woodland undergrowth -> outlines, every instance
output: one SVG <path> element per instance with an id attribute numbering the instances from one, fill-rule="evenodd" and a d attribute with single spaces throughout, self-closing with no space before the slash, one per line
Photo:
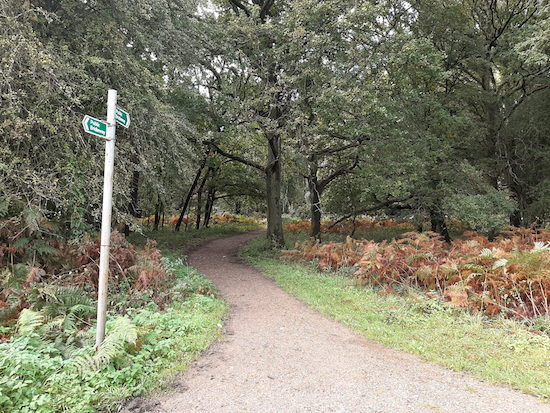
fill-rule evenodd
<path id="1" fill-rule="evenodd" d="M 139 249 L 125 239 L 124 235 L 115 231 L 111 235 L 108 314 L 105 342 L 95 351 L 95 322 L 98 283 L 100 243 L 98 237 L 85 235 L 78 239 L 66 240 L 53 223 L 42 217 L 29 216 L 19 221 L 0 221 L 0 412 L 114 412 L 120 409 L 124 400 L 145 392 L 163 380 L 164 372 L 201 350 L 219 333 L 219 322 L 225 311 L 225 304 L 216 297 L 212 285 L 189 268 L 179 259 L 165 259 L 152 239 Z"/>
<path id="2" fill-rule="evenodd" d="M 321 232 L 324 234 L 344 234 L 363 233 L 374 228 L 399 228 L 413 230 L 416 226 L 409 222 L 399 222 L 393 219 L 380 220 L 365 218 L 357 218 L 338 221 L 324 220 L 321 223 Z M 292 222 L 288 223 L 283 226 L 285 231 L 295 234 L 300 233 L 310 233 L 311 224 L 310 221 L 304 220 L 297 220 Z"/>
<path id="3" fill-rule="evenodd" d="M 379 243 L 363 239 L 357 240 L 348 237 L 345 243 L 330 242 L 323 244 L 312 240 L 297 244 L 293 250 L 283 251 L 283 256 L 291 260 L 304 260 L 315 263 L 319 270 L 326 272 L 338 271 L 355 277 L 360 284 L 380 287 L 382 294 L 391 294 L 411 287 L 423 290 L 429 297 L 441 299 L 450 306 L 467 308 L 491 316 L 502 314 L 508 317 L 521 319 L 545 317 L 550 316 L 550 232 L 543 229 L 511 228 L 492 241 L 482 235 L 472 232 L 464 232 L 464 239 L 458 239 L 449 244 L 444 241 L 439 234 L 431 232 L 406 232 L 402 238 Z"/>

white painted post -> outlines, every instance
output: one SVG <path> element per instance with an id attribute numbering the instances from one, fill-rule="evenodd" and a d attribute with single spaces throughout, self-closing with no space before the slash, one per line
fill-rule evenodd
<path id="1" fill-rule="evenodd" d="M 108 91 L 107 112 L 107 131 L 105 151 L 104 187 L 102 217 L 99 278 L 98 295 L 97 321 L 96 344 L 96 351 L 103 342 L 105 337 L 105 331 L 107 304 L 108 276 L 109 268 L 110 241 L 111 229 L 112 199 L 114 168 L 116 118 L 116 111 L 117 91 L 111 89 Z"/>

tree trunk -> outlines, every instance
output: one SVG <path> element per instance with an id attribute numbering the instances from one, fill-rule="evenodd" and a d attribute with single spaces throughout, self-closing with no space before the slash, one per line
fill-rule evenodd
<path id="1" fill-rule="evenodd" d="M 156 205 L 155 216 L 154 224 L 153 229 L 154 231 L 158 231 L 160 222 L 162 209 L 162 205 L 161 201 L 158 201 Z"/>
<path id="2" fill-rule="evenodd" d="M 138 204 L 139 184 L 140 174 L 138 170 L 134 170 L 130 187 L 130 201 L 128 207 L 128 212 L 131 216 L 135 217 L 139 217 L 138 208 Z M 130 228 L 128 224 L 125 224 L 124 228 L 124 232 L 125 236 L 129 236 L 130 232 Z"/>
<path id="3" fill-rule="evenodd" d="M 451 243 L 451 238 L 447 227 L 445 221 L 444 216 L 441 210 L 437 209 L 430 210 L 431 228 L 432 232 L 437 232 L 441 234 L 444 238 L 447 243 Z"/>
<path id="4" fill-rule="evenodd" d="M 179 217 L 175 227 L 175 232 L 179 232 L 181 225 L 193 194 L 198 183 L 203 170 L 206 164 L 206 156 L 201 163 L 198 169 L 193 182 L 186 196 L 181 212 L 180 217 Z"/>
<path id="5" fill-rule="evenodd" d="M 314 159 L 309 162 L 308 186 L 310 194 L 311 227 L 310 232 L 310 236 L 318 240 L 321 240 L 321 220 L 322 216 L 321 203 L 321 197 L 322 189 L 318 182 L 317 173 L 317 165 Z"/>
<path id="6" fill-rule="evenodd" d="M 210 220 L 212 212 L 215 199 L 216 187 L 214 183 L 216 175 L 219 171 L 219 167 L 217 168 L 210 168 L 211 176 L 210 182 L 208 186 L 207 196 L 205 208 L 205 213 L 203 225 L 204 227 L 208 227 Z"/>
<path id="7" fill-rule="evenodd" d="M 311 199 L 311 229 L 310 236 L 318 240 L 321 240 L 321 221 L 322 217 L 320 193 L 316 185 L 315 184 L 311 185 L 310 183 Z"/>
<path id="8" fill-rule="evenodd" d="M 202 195 L 204 188 L 204 186 L 208 178 L 211 171 L 211 168 L 209 168 L 203 179 L 199 188 L 197 192 L 197 199 L 196 220 L 196 229 L 198 230 L 200 227 L 201 218 L 202 210 Z"/>
<path id="9" fill-rule="evenodd" d="M 205 216 L 203 226 L 208 228 L 211 217 L 213 209 L 214 202 L 215 200 L 216 188 L 212 185 L 209 189 L 207 197 L 207 203 L 205 209 Z"/>
<path id="10" fill-rule="evenodd" d="M 276 134 L 272 134 L 268 139 L 268 161 L 266 169 L 266 184 L 267 218 L 267 238 L 279 245 L 284 247 L 284 237 L 282 219 L 281 196 L 281 189 L 282 185 L 281 178 L 281 137 Z"/>

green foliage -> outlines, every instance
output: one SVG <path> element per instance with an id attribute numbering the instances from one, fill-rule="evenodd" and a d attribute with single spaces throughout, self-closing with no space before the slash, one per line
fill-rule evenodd
<path id="1" fill-rule="evenodd" d="M 510 198 L 503 192 L 492 191 L 488 194 L 466 195 L 453 195 L 444 200 L 444 208 L 448 215 L 456 219 L 465 223 L 468 227 L 477 232 L 481 233 L 494 235 L 505 229 L 515 208 L 515 204 L 511 202 Z"/>
<path id="2" fill-rule="evenodd" d="M 30 412 L 34 411 L 47 412 L 55 412 L 47 406 L 54 401 L 53 395 L 40 391 L 46 384 L 49 378 L 55 376 L 56 372 L 64 365 L 63 358 L 53 344 L 45 344 L 38 334 L 30 332 L 0 344 L 0 371 L 3 375 L 0 379 L 0 408 L 4 411 L 11 411 Z"/>
<path id="3" fill-rule="evenodd" d="M 22 335 L 31 331 L 34 331 L 37 327 L 42 325 L 44 320 L 44 314 L 27 309 L 23 309 L 19 317 L 17 325 L 18 325 L 18 333 Z"/>
<path id="4" fill-rule="evenodd" d="M 0 411 L 81 412 L 118 411 L 124 400 L 158 386 L 166 371 L 188 363 L 219 334 L 220 322 L 226 307 L 217 297 L 214 286 L 177 258 L 167 259 L 162 257 L 153 240 L 143 238 L 143 249 L 136 249 L 118 231 L 112 234 L 110 290 L 113 295 L 110 299 L 106 339 L 96 353 L 94 347 L 95 332 L 93 326 L 96 304 L 93 298 L 93 282 L 99 256 L 99 241 L 86 236 L 77 243 L 64 244 L 47 221 L 41 217 L 32 229 L 17 230 L 17 222 L 8 221 L 0 234 L 5 234 L 3 249 L 8 255 L 8 267 L 2 270 L 0 302 L 2 319 L 0 353 Z M 167 253 L 173 257 L 181 254 L 181 244 L 193 239 L 200 240 L 256 228 L 257 224 L 229 223 L 239 218 L 226 216 L 218 219 L 223 224 L 201 231 L 174 233 L 155 232 Z M 52 238 L 58 248 L 55 253 L 47 252 L 42 260 L 35 259 L 35 264 L 47 263 L 48 273 L 39 267 L 30 267 L 22 262 L 29 258 L 29 249 L 39 240 L 48 243 Z M 31 255 L 38 257 L 36 248 Z"/>
<path id="5" fill-rule="evenodd" d="M 0 411 L 43 412 L 59 412 L 68 410 L 75 413 L 100 411 L 105 412 L 118 412 L 125 399 L 142 393 L 159 385 L 166 371 L 178 366 L 182 363 L 187 364 L 219 334 L 219 323 L 226 309 L 224 303 L 212 294 L 200 295 L 210 284 L 180 263 L 172 263 L 171 267 L 182 281 L 174 287 L 172 304 L 163 311 L 152 302 L 145 308 L 137 309 L 127 308 L 127 315 L 123 317 L 108 314 L 106 339 L 95 354 L 93 343 L 94 328 L 74 334 L 81 339 L 62 342 L 44 333 L 46 306 L 39 311 L 24 310 L 19 319 L 19 334 L 0 344 Z M 124 299 L 124 295 L 113 296 L 114 301 Z M 61 301 L 59 291 L 56 296 L 56 301 Z M 67 351 L 69 344 L 73 349 Z"/>
<path id="6" fill-rule="evenodd" d="M 109 364 L 116 356 L 123 356 L 125 348 L 127 344 L 135 344 L 137 337 L 137 327 L 126 317 L 118 317 L 111 325 L 102 344 L 97 349 L 94 356 L 82 356 L 72 359 L 68 369 L 74 369 L 82 375 L 87 371 L 97 371 L 101 367 Z"/>
<path id="7" fill-rule="evenodd" d="M 187 139 L 194 132 L 181 107 L 171 106 L 169 93 L 174 85 L 192 95 L 198 95 L 184 77 L 166 75 L 177 66 L 181 71 L 197 57 L 193 50 L 202 35 L 193 16 L 195 4 L 185 0 L 171 3 L 169 8 L 163 1 L 148 0 L 137 3 L 112 4 L 102 1 L 91 4 L 72 0 L 56 3 L 3 0 L 0 6 L 0 65 L 3 69 L 0 84 L 3 106 L 0 116 L 0 200 L 0 210 L 3 217 L 17 217 L 22 210 L 14 207 L 16 202 L 33 208 L 59 221 L 64 231 L 76 237 L 88 231 L 98 215 L 101 202 L 103 141 L 83 134 L 81 123 L 83 114 L 104 118 L 107 89 L 112 88 L 119 90 L 119 105 L 130 112 L 133 120 L 129 130 L 117 131 L 117 183 L 114 189 L 114 215 L 120 220 L 130 220 L 126 212 L 130 194 L 130 182 L 135 171 L 140 172 L 142 185 L 157 195 L 167 192 L 166 188 L 186 174 L 192 149 Z M 160 170 L 172 172 L 170 176 L 158 176 Z"/>

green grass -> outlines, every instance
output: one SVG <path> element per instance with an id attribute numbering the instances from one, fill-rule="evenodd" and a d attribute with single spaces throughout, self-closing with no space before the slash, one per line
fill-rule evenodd
<path id="1" fill-rule="evenodd" d="M 241 252 L 253 264 L 259 266 L 266 275 L 274 279 L 280 286 L 317 311 L 351 328 L 373 341 L 418 355 L 425 359 L 455 370 L 467 372 L 479 378 L 495 383 L 507 384 L 519 390 L 539 396 L 546 401 L 550 400 L 550 336 L 532 334 L 527 327 L 519 322 L 503 319 L 490 320 L 480 315 L 473 315 L 468 312 L 447 307 L 442 301 L 425 297 L 418 292 L 410 290 L 405 296 L 389 295 L 383 296 L 370 287 L 358 286 L 352 277 L 319 273 L 312 265 L 288 263 L 280 260 L 277 252 L 263 239 L 256 239 Z"/>

